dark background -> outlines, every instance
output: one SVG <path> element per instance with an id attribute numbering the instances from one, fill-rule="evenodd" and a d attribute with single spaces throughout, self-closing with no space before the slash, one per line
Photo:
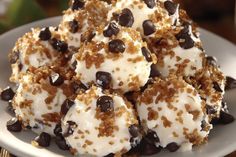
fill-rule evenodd
<path id="1" fill-rule="evenodd" d="M 235 17 L 235 0 L 175 0 L 180 3 L 182 8 L 186 9 L 191 18 L 201 27 L 211 31 L 227 39 L 236 44 L 236 25 L 234 21 Z M 0 34 L 8 30 L 21 25 L 37 20 L 49 17 L 61 15 L 62 10 L 66 9 L 68 4 L 69 0 L 14 0 L 9 6 L 5 14 L 0 16 Z"/>

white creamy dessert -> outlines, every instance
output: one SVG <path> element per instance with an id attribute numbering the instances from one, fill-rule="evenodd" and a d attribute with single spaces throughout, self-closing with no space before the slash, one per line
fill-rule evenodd
<path id="1" fill-rule="evenodd" d="M 11 81 L 16 82 L 18 82 L 18 80 L 21 76 L 21 74 L 24 74 L 30 68 L 38 68 L 42 66 L 59 66 L 63 64 L 63 61 L 65 56 L 64 52 L 66 52 L 68 47 L 66 43 L 62 41 L 60 41 L 60 37 L 57 32 L 55 27 L 49 27 L 41 29 L 37 28 L 31 30 L 33 31 L 26 33 L 23 37 L 19 38 L 15 45 L 15 46 L 9 56 L 11 64 L 12 64 L 12 74 Z"/>
<path id="2" fill-rule="evenodd" d="M 146 131 L 151 130 L 155 132 L 159 139 L 159 142 L 155 144 L 164 148 L 171 144 L 175 143 L 179 147 L 184 151 L 191 150 L 193 145 L 199 145 L 205 142 L 207 139 L 209 132 L 212 127 L 209 123 L 208 117 L 206 114 L 204 101 L 201 100 L 200 96 L 197 92 L 191 85 L 187 84 L 184 80 L 173 77 L 174 78 L 168 78 L 164 80 L 159 79 L 155 80 L 153 84 L 149 85 L 145 91 L 141 95 L 136 106 L 140 117 L 141 122 Z"/>
<path id="3" fill-rule="evenodd" d="M 105 25 L 107 20 L 107 13 L 110 8 L 108 4 L 106 2 L 98 0 L 94 0 L 92 1 L 87 1 L 83 2 L 79 5 L 72 4 L 70 8 L 64 12 L 63 18 L 59 26 L 59 31 L 61 35 L 65 40 L 68 43 L 69 47 L 78 48 L 80 47 L 81 43 L 86 42 L 93 35 L 93 31 L 96 31 L 96 27 L 98 27 L 101 25 Z"/>
<path id="4" fill-rule="evenodd" d="M 137 125 L 138 122 L 134 111 L 131 104 L 121 96 L 114 94 L 103 93 L 101 88 L 93 86 L 88 90 L 84 93 L 79 94 L 76 98 L 74 102 L 75 103 L 69 110 L 65 116 L 62 121 L 62 129 L 67 143 L 71 146 L 74 153 L 79 154 L 99 156 L 100 157 L 112 154 L 120 155 L 130 150 L 131 148 L 131 144 L 130 140 L 133 138 L 128 129 L 133 125 Z"/>
<path id="5" fill-rule="evenodd" d="M 40 70 L 35 70 L 34 72 L 26 74 L 21 78 L 17 91 L 12 103 L 14 109 L 17 117 L 22 121 L 24 127 L 31 127 L 33 131 L 39 133 L 45 132 L 53 136 L 54 136 L 54 129 L 56 124 L 60 123 L 61 117 L 60 112 L 61 106 L 67 97 L 71 95 L 71 92 L 68 92 L 69 85 L 67 81 L 62 80 L 58 74 L 52 71 L 48 71 L 44 69 Z"/>
<path id="6" fill-rule="evenodd" d="M 145 85 L 148 80 L 150 73 L 151 68 L 151 64 L 155 63 L 155 57 L 150 53 L 138 32 L 130 28 L 118 27 L 115 22 L 111 22 L 109 25 L 100 31 L 96 32 L 96 36 L 92 40 L 92 41 L 82 46 L 78 52 L 74 56 L 75 61 L 76 65 L 75 69 L 77 78 L 83 82 L 83 83 L 96 82 L 106 88 L 120 89 L 123 92 L 134 91 L 138 91 L 141 87 Z M 104 33 L 108 30 L 113 29 L 109 27 L 117 28 L 112 31 L 116 32 L 110 36 L 110 34 Z"/>

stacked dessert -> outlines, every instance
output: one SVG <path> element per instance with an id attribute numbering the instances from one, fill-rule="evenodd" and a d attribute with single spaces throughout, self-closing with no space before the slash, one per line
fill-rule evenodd
<path id="1" fill-rule="evenodd" d="M 62 150 L 69 150 L 74 154 L 81 154 L 97 156 L 121 156 L 131 152 L 136 149 L 140 154 L 149 155 L 156 153 L 162 148 L 167 149 L 172 152 L 179 150 L 185 151 L 207 142 L 208 136 L 213 126 L 210 122 L 229 123 L 235 119 L 228 114 L 227 106 L 222 101 L 225 90 L 226 78 L 217 65 L 215 58 L 206 55 L 201 42 L 196 26 L 179 6 L 170 0 L 114 0 L 110 1 L 94 0 L 85 1 L 81 0 L 72 0 L 69 9 L 65 11 L 61 22 L 58 27 L 35 28 L 19 39 L 9 56 L 13 71 L 10 80 L 17 84 L 16 94 L 9 88 L 4 89 L 1 95 L 4 100 L 11 101 L 16 117 L 7 123 L 8 130 L 17 132 L 23 129 L 31 129 L 40 135 L 31 142 L 34 146 L 48 147 L 52 137 Z"/>

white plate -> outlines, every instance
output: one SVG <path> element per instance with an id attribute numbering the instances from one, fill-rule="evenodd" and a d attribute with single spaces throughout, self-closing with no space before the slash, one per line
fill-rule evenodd
<path id="1" fill-rule="evenodd" d="M 30 131 L 18 133 L 11 133 L 7 131 L 6 126 L 6 121 L 12 117 L 6 112 L 6 107 L 5 102 L 0 101 L 0 146 L 4 147 L 17 156 L 26 157 L 38 156 L 39 157 L 60 157 L 65 156 L 70 157 L 69 153 L 59 150 L 53 143 L 49 149 L 39 149 L 31 146 L 30 142 L 36 135 Z M 236 138 L 235 134 L 236 126 L 234 122 L 232 124 L 224 126 L 217 126 L 211 133 L 209 139 L 209 143 L 202 146 L 198 148 L 194 148 L 194 151 L 181 153 L 181 152 L 172 153 L 166 152 L 162 152 L 156 156 L 163 157 L 181 157 L 185 157 L 189 156 L 194 157 L 210 157 L 223 156 L 228 154 L 236 149 Z M 57 25 L 61 17 L 56 17 L 26 25 L 22 27 L 15 29 L 0 36 L 0 87 L 4 88 L 9 84 L 8 79 L 10 75 L 11 71 L 10 66 L 8 62 L 7 55 L 13 46 L 18 37 L 22 36 L 24 33 L 29 31 L 31 27 L 42 27 L 52 25 Z M 206 51 L 209 55 L 212 55 L 217 57 L 221 66 L 223 70 L 226 74 L 231 76 L 236 77 L 236 71 L 235 73 L 236 63 L 236 46 L 221 38 L 211 33 L 201 29 L 203 43 L 204 43 Z M 231 91 L 226 93 L 226 101 L 228 102 L 231 113 L 236 117 L 236 95 L 235 97 L 236 91 Z"/>

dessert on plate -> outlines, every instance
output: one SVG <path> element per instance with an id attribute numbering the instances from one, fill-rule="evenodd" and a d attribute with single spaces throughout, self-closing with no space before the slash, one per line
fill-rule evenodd
<path id="1" fill-rule="evenodd" d="M 7 130 L 14 132 L 19 132 L 23 130 L 30 129 L 39 135 L 32 140 L 32 145 L 39 147 L 49 147 L 52 140 L 63 150 L 68 150 L 74 155 L 97 156 L 113 156 L 152 155 L 166 149 L 171 152 L 180 151 L 191 151 L 193 147 L 201 145 L 208 141 L 208 137 L 215 124 L 227 124 L 234 121 L 234 117 L 230 115 L 226 104 L 223 100 L 225 90 L 235 86 L 235 80 L 224 75 L 214 57 L 208 56 L 203 47 L 196 25 L 178 5 L 171 0 L 88 0 L 72 0 L 68 9 L 63 12 L 63 18 L 58 26 L 49 26 L 45 28 L 34 28 L 18 40 L 9 56 L 12 69 L 12 75 L 9 80 L 16 84 L 16 91 L 9 87 L 1 90 L 1 99 L 9 102 L 11 109 L 16 116 L 7 122 Z"/>

